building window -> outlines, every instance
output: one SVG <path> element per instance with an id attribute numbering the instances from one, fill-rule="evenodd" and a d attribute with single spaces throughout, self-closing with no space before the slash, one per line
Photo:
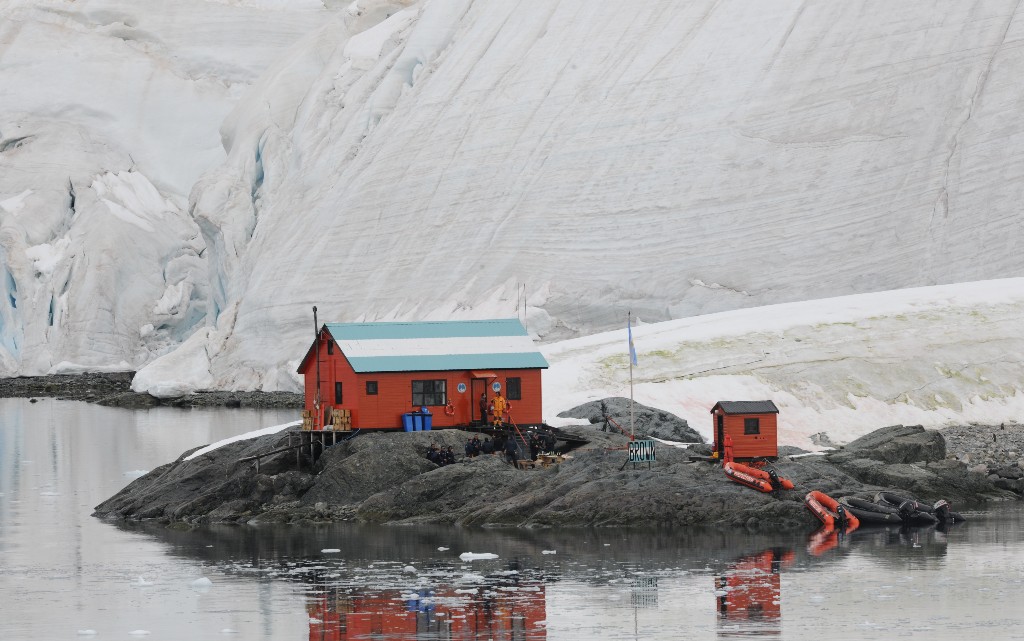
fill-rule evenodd
<path id="1" fill-rule="evenodd" d="M 506 379 L 506 396 L 508 400 L 521 400 L 522 396 L 521 387 L 521 378 L 516 377 Z"/>
<path id="2" fill-rule="evenodd" d="M 437 380 L 412 380 L 412 405 L 416 407 L 423 406 L 444 406 L 446 403 L 446 380 L 441 379 Z"/>
<path id="3" fill-rule="evenodd" d="M 366 395 L 378 395 L 378 381 L 366 381 Z"/>
<path id="4" fill-rule="evenodd" d="M 342 387 L 342 382 L 335 382 L 334 389 L 334 395 L 335 397 L 334 402 L 337 406 L 343 403 Z"/>
<path id="5" fill-rule="evenodd" d="M 759 418 L 744 418 L 744 434 L 747 435 L 760 434 Z"/>
<path id="6" fill-rule="evenodd" d="M 327 351 L 328 355 L 333 355 L 334 351 L 334 348 L 335 344 L 333 340 L 328 340 L 327 343 Z"/>

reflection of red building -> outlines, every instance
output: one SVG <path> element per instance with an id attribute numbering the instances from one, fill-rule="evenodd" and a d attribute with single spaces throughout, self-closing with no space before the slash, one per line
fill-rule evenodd
<path id="1" fill-rule="evenodd" d="M 794 556 L 793 551 L 773 548 L 756 555 L 741 558 L 732 564 L 721 577 L 716 578 L 717 607 L 720 623 L 727 621 L 734 623 L 754 623 L 754 627 L 744 631 L 741 626 L 733 633 L 742 634 L 746 631 L 752 634 L 781 634 L 781 586 L 780 571 L 783 566 L 792 563 Z"/>
<path id="2" fill-rule="evenodd" d="M 540 641 L 546 639 L 546 628 L 538 623 L 547 620 L 544 584 L 529 584 L 512 588 L 482 587 L 476 592 L 460 592 L 453 588 L 420 590 L 415 594 L 392 590 L 364 595 L 328 593 L 311 598 L 308 607 L 310 641 L 342 641 L 380 638 L 393 639 L 449 639 L 456 640 L 485 639 L 497 641 Z"/>

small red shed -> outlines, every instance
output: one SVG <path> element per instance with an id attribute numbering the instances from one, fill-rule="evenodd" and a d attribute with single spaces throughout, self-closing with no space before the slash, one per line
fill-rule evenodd
<path id="1" fill-rule="evenodd" d="M 727 433 L 731 437 L 734 459 L 750 459 L 760 457 L 777 457 L 778 451 L 777 438 L 778 434 L 777 421 L 779 410 L 771 400 L 761 401 L 718 401 L 711 410 L 713 418 L 714 450 L 722 454 L 721 446 Z"/>
<path id="2" fill-rule="evenodd" d="M 488 406 L 498 391 L 510 402 L 510 418 L 521 426 L 542 423 L 541 371 L 549 366 L 517 318 L 473 321 L 324 323 L 297 370 L 305 381 L 305 409 L 312 412 L 314 431 L 331 422 L 332 410 L 343 410 L 347 429 L 397 429 L 403 426 L 403 414 L 416 412 L 425 405 L 430 410 L 433 428 L 464 426 L 481 423 L 480 400 L 483 395 Z"/>

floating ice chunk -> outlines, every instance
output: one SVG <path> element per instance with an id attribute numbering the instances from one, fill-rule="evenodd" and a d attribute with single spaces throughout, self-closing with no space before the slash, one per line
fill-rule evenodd
<path id="1" fill-rule="evenodd" d="M 544 550 L 543 549 L 542 554 L 547 555 L 553 555 L 557 553 L 557 551 L 555 550 Z"/>
<path id="2" fill-rule="evenodd" d="M 321 553 L 328 554 L 339 553 L 341 549 L 335 548 L 326 548 L 321 550 Z"/>
<path id="3" fill-rule="evenodd" d="M 238 631 L 231 628 L 224 628 L 221 630 L 221 634 L 238 634 Z"/>
<path id="4" fill-rule="evenodd" d="M 310 624 L 314 624 L 314 625 L 323 623 L 323 621 L 319 619 L 311 617 L 308 620 Z"/>
<path id="5" fill-rule="evenodd" d="M 813 595 L 815 596 L 811 596 L 809 600 L 813 603 L 820 603 L 824 601 L 825 597 L 821 595 Z"/>
<path id="6" fill-rule="evenodd" d="M 463 561 L 483 560 L 494 559 L 500 558 L 497 554 L 493 553 L 478 553 L 466 552 L 461 554 L 459 558 Z"/>
<path id="7" fill-rule="evenodd" d="M 413 574 L 417 573 L 417 571 L 415 567 L 411 565 L 407 565 L 403 567 L 403 572 L 405 573 L 409 573 Z"/>
<path id="8" fill-rule="evenodd" d="M 81 629 L 76 632 L 80 636 L 93 636 L 97 635 L 97 631 L 93 629 Z"/>
<path id="9" fill-rule="evenodd" d="M 715 590 L 714 592 L 714 596 L 719 597 L 725 596 L 729 593 L 725 590 Z"/>
<path id="10" fill-rule="evenodd" d="M 141 629 L 137 629 L 130 632 L 129 633 L 130 635 L 135 636 L 145 636 L 151 634 L 150 631 Z"/>
<path id="11" fill-rule="evenodd" d="M 154 583 L 145 579 L 141 576 L 139 576 L 134 584 L 138 586 L 150 586 L 154 585 Z"/>
<path id="12" fill-rule="evenodd" d="M 468 573 L 463 575 L 459 581 L 461 583 L 477 583 L 485 581 L 485 577 L 478 574 Z"/>
<path id="13" fill-rule="evenodd" d="M 479 591 L 478 590 L 477 588 L 469 588 L 465 589 L 456 589 L 455 592 L 457 594 L 475 594 Z"/>
<path id="14" fill-rule="evenodd" d="M 442 546 L 437 548 L 438 551 L 447 551 L 451 548 Z"/>
<path id="15" fill-rule="evenodd" d="M 196 589 L 201 590 L 208 590 L 212 585 L 212 581 L 206 577 L 202 577 L 191 582 L 191 586 Z"/>

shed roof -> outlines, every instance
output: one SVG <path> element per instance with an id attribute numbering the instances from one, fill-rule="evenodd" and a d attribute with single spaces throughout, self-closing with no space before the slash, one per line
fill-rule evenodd
<path id="1" fill-rule="evenodd" d="M 494 320 L 460 321 L 341 323 L 327 323 L 323 326 L 331 335 L 356 373 L 384 372 L 548 368 L 548 362 L 536 348 L 528 333 L 518 319 L 498 319 Z"/>
<path id="2" fill-rule="evenodd" d="M 712 414 L 718 408 L 722 409 L 723 413 L 728 414 L 758 414 L 779 413 L 779 410 L 771 400 L 764 400 L 760 401 L 719 401 L 711 410 Z"/>

